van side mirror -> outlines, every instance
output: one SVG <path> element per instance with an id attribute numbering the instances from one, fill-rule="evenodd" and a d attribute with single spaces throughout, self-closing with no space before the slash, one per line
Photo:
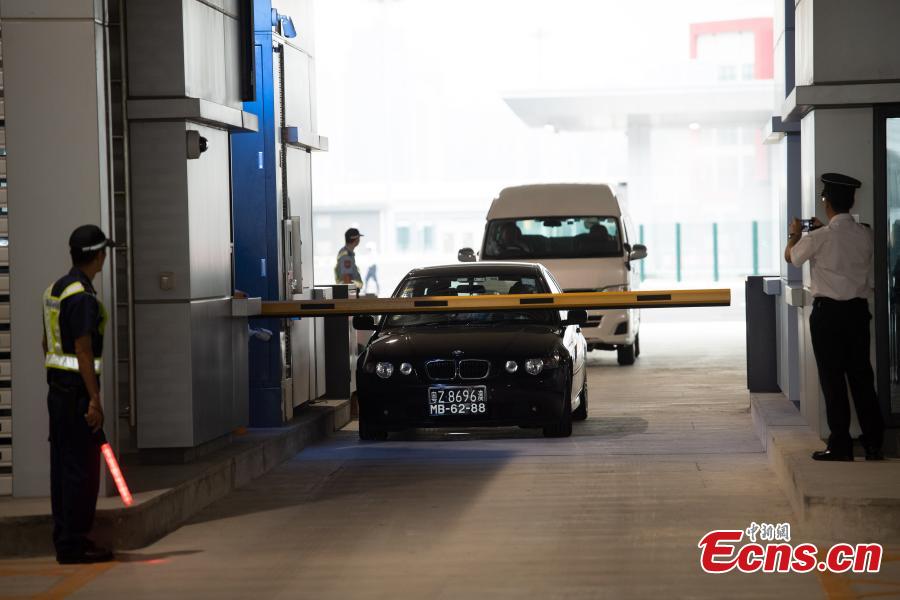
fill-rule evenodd
<path id="1" fill-rule="evenodd" d="M 647 257 L 647 249 L 645 245 L 641 244 L 634 244 L 631 249 L 629 256 L 629 260 L 639 260 L 643 259 Z"/>
<path id="2" fill-rule="evenodd" d="M 477 258 L 475 253 L 472 248 L 467 247 L 459 250 L 457 258 L 459 262 L 476 262 Z"/>
<path id="3" fill-rule="evenodd" d="M 567 317 L 563 322 L 563 326 L 576 325 L 583 326 L 588 323 L 588 318 L 587 311 L 583 309 L 569 309 Z"/>
<path id="4" fill-rule="evenodd" d="M 352 320 L 353 328 L 359 331 L 374 331 L 376 328 L 374 317 L 370 315 L 355 315 Z"/>

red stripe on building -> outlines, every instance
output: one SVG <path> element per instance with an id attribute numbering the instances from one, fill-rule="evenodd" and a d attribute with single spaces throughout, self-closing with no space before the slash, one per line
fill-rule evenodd
<path id="1" fill-rule="evenodd" d="M 690 25 L 690 59 L 697 59 L 697 44 L 699 36 L 722 33 L 729 33 L 752 32 L 754 36 L 755 61 L 754 74 L 754 79 L 774 79 L 774 73 L 773 18 L 752 18 L 736 20 L 696 23 Z"/>

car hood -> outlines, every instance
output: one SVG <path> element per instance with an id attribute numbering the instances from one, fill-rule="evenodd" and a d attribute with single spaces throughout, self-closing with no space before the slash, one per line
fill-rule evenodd
<path id="1" fill-rule="evenodd" d="M 410 360 L 448 358 L 498 358 L 543 356 L 561 344 L 559 329 L 549 326 L 525 326 L 505 327 L 452 327 L 395 329 L 385 331 L 370 343 L 368 351 L 378 358 L 388 360 Z"/>

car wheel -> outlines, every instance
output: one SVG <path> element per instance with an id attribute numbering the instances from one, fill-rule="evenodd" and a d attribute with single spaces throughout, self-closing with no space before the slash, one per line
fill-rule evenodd
<path id="1" fill-rule="evenodd" d="M 619 365 L 625 366 L 634 364 L 636 355 L 635 352 L 635 344 L 623 345 L 617 348 L 617 359 Z"/>
<path id="2" fill-rule="evenodd" d="M 635 356 L 636 358 L 640 356 L 640 342 L 639 335 L 638 333 L 635 337 L 635 344 L 634 342 L 635 350 Z"/>
<path id="3" fill-rule="evenodd" d="M 571 405 L 571 398 L 569 390 L 566 390 L 566 394 L 562 414 L 558 422 L 543 427 L 543 433 L 544 437 L 553 438 L 560 438 L 569 437 L 572 432 L 572 421 L 573 415 Z"/>
<path id="4" fill-rule="evenodd" d="M 583 421 L 587 419 L 588 415 L 588 392 L 587 379 L 585 378 L 584 386 L 580 394 L 580 403 L 578 407 L 572 414 L 572 419 L 576 421 Z"/>
<path id="5" fill-rule="evenodd" d="M 388 433 L 386 430 L 372 426 L 367 420 L 360 415 L 359 422 L 359 439 L 365 441 L 383 441 L 387 439 Z"/>

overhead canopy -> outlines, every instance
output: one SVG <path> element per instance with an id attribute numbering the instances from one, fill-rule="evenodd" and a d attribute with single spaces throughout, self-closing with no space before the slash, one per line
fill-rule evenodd
<path id="1" fill-rule="evenodd" d="M 753 80 L 714 85 L 694 85 L 662 89 L 641 88 L 563 93 L 512 93 L 505 96 L 504 101 L 523 122 L 532 127 L 551 126 L 560 131 L 586 131 L 626 129 L 629 124 L 639 123 L 676 126 L 696 123 L 703 126 L 721 123 L 733 124 L 743 122 L 762 123 L 770 117 L 774 103 L 774 86 L 772 80 Z"/>

